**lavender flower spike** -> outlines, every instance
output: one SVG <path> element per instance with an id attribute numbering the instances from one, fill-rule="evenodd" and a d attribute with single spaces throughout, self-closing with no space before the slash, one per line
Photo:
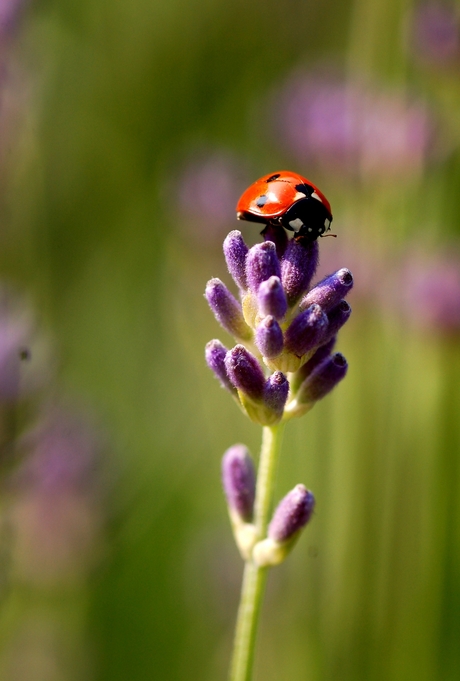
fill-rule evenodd
<path id="1" fill-rule="evenodd" d="M 209 342 L 206 346 L 205 353 L 206 361 L 209 367 L 214 373 L 219 380 L 222 386 L 228 390 L 237 398 L 237 391 L 228 376 L 225 364 L 225 358 L 228 352 L 228 350 L 219 340 L 215 339 Z"/>
<path id="2" fill-rule="evenodd" d="M 319 254 L 318 242 L 314 241 L 304 246 L 293 238 L 289 243 L 281 263 L 281 279 L 289 304 L 293 305 L 308 288 L 318 266 Z"/>
<path id="3" fill-rule="evenodd" d="M 268 529 L 268 535 L 270 539 L 280 543 L 288 541 L 306 525 L 310 519 L 314 510 L 315 502 L 314 495 L 301 484 L 299 484 L 285 496 L 279 504 L 274 514 Z"/>
<path id="4" fill-rule="evenodd" d="M 225 365 L 229 378 L 234 386 L 252 400 L 256 402 L 262 402 L 265 384 L 265 377 L 261 367 L 257 359 L 242 345 L 236 345 L 233 349 L 228 352 L 225 359 Z"/>
<path id="5" fill-rule="evenodd" d="M 228 506 L 232 517 L 236 514 L 238 518 L 245 522 L 251 522 L 253 517 L 253 510 L 255 494 L 255 473 L 252 459 L 246 447 L 240 443 L 229 448 L 225 453 L 222 462 L 222 480 Z"/>
<path id="6" fill-rule="evenodd" d="M 248 286 L 253 293 L 257 294 L 260 284 L 273 276 L 281 277 L 280 264 L 276 251 L 275 244 L 269 240 L 265 242 L 255 245 L 249 250 L 246 261 L 246 271 Z"/>
<path id="7" fill-rule="evenodd" d="M 257 346 L 263 357 L 269 358 L 275 358 L 283 351 L 283 333 L 276 319 L 272 316 L 266 316 L 256 329 L 255 341 Z"/>
<path id="8" fill-rule="evenodd" d="M 255 545 L 253 551 L 253 561 L 260 566 L 277 565 L 283 561 L 292 549 L 302 530 L 311 518 L 315 504 L 314 496 L 304 485 L 299 484 L 281 500 L 268 527 L 268 537 Z"/>
<path id="9" fill-rule="evenodd" d="M 304 310 L 314 304 L 319 304 L 326 313 L 336 306 L 340 301 L 351 289 L 353 285 L 353 277 L 351 272 L 346 268 L 342 268 L 333 274 L 326 277 L 313 288 L 309 292 L 300 302 L 299 309 Z"/>
<path id="10" fill-rule="evenodd" d="M 311 404 L 321 399 L 327 394 L 345 377 L 348 368 L 348 364 L 344 356 L 340 353 L 335 353 L 316 368 L 304 382 L 300 386 L 296 395 L 297 402 L 301 404 Z"/>
<path id="11" fill-rule="evenodd" d="M 242 290 L 247 289 L 246 266 L 246 259 L 248 252 L 248 248 L 239 230 L 233 230 L 226 237 L 223 244 L 223 249 L 225 258 L 229 272 L 237 285 Z"/>
<path id="12" fill-rule="evenodd" d="M 299 357 L 301 357 L 318 345 L 319 345 L 326 330 L 328 322 L 327 317 L 319 305 L 312 305 L 306 310 L 302 312 L 296 317 L 288 328 L 285 334 L 285 346 L 287 350 Z"/>
<path id="13" fill-rule="evenodd" d="M 249 326 L 245 322 L 240 304 L 222 282 L 217 277 L 209 281 L 206 287 L 205 296 L 211 309 L 217 320 L 225 330 L 233 336 L 237 338 L 248 340 L 252 338 L 252 332 Z"/>
<path id="14" fill-rule="evenodd" d="M 282 319 L 286 313 L 288 306 L 286 295 L 279 277 L 275 276 L 271 276 L 269 279 L 261 283 L 258 290 L 257 297 L 259 313 L 263 315 L 271 315 L 278 320 Z"/>

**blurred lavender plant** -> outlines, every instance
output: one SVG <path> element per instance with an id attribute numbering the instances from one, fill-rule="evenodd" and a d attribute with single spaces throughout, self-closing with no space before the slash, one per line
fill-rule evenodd
<path id="1" fill-rule="evenodd" d="M 0 0 L 0 35 L 2 39 L 2 46 L 9 38 L 13 38 L 21 15 L 24 9 L 25 1 L 23 0 Z"/>
<path id="2" fill-rule="evenodd" d="M 179 212 L 177 219 L 181 230 L 186 237 L 198 244 L 201 251 L 204 243 L 212 248 L 218 246 L 227 232 L 233 217 L 235 203 L 245 184 L 244 162 L 225 149 L 214 149 L 197 151 L 184 165 L 178 183 L 176 173 L 170 193 L 174 195 L 173 205 L 177 204 Z M 203 243 L 203 233 L 207 237 Z"/>
<path id="3" fill-rule="evenodd" d="M 101 472 L 102 441 L 100 436 L 88 420 L 75 410 L 52 407 L 42 414 L 36 427 L 23 436 L 20 443 L 24 456 L 20 467 L 14 476 L 10 488 L 14 493 L 11 514 L 16 536 L 14 558 L 16 576 L 30 583 L 40 586 L 79 582 L 84 579 L 96 556 L 96 542 L 100 534 L 102 516 L 102 503 L 104 487 Z"/>
<path id="4" fill-rule="evenodd" d="M 50 359 L 49 344 L 43 333 L 39 333 L 32 312 L 8 286 L 0 287 L 0 603 L 6 607 L 13 601 L 17 588 L 39 596 L 38 600 L 64 586 L 64 592 L 80 596 L 90 569 L 100 557 L 101 535 L 105 486 L 101 471 L 101 437 L 87 419 L 75 411 L 60 407 L 44 408 L 54 368 Z M 58 606 L 43 605 L 41 616 L 50 622 L 57 647 L 45 649 L 37 631 L 33 639 L 21 642 L 19 655 L 15 633 L 0 649 L 0 668 L 11 667 L 11 678 L 15 678 L 34 648 L 39 648 L 41 654 L 51 666 L 58 664 L 59 648 L 66 645 L 68 636 L 63 633 L 62 621 L 67 621 L 70 602 L 61 596 Z M 28 603 L 24 608 L 19 608 L 10 624 L 20 639 L 20 630 L 27 626 L 31 608 Z M 76 656 L 80 661 L 86 657 L 83 641 Z M 84 671 L 77 677 L 72 661 L 72 678 L 88 678 Z M 24 678 L 39 678 L 30 671 Z"/>
<path id="5" fill-rule="evenodd" d="M 398 280 L 400 295 L 394 298 L 399 301 L 399 310 L 405 319 L 424 330 L 446 337 L 456 337 L 460 331 L 460 253 L 453 247 L 449 251 L 424 252 L 419 249 L 414 250 L 407 256 L 400 269 Z"/>
<path id="6" fill-rule="evenodd" d="M 434 125 L 425 103 L 398 90 L 386 90 L 356 81 L 347 81 L 335 75 L 329 74 L 296 72 L 285 83 L 274 99 L 274 112 L 277 135 L 295 158 L 302 162 L 315 163 L 327 173 L 344 173 L 372 181 L 385 177 L 407 182 L 413 177 L 418 177 L 433 147 Z"/>
<path id="7" fill-rule="evenodd" d="M 436 66 L 445 66 L 457 61 L 460 54 L 460 39 L 458 15 L 454 6 L 443 2 L 425 2 L 419 4 L 412 10 L 413 14 L 410 23 L 410 46 L 416 57 L 425 63 Z"/>
<path id="8" fill-rule="evenodd" d="M 302 485 L 298 485 L 282 499 L 271 520 L 276 468 L 283 424 L 288 420 L 306 413 L 345 377 L 348 366 L 342 354 L 333 352 L 338 332 L 350 315 L 351 308 L 344 299 L 353 286 L 353 278 L 349 269 L 343 268 L 324 278 L 311 288 L 319 257 L 318 241 L 288 240 L 283 228 L 269 227 L 264 231 L 265 241 L 248 248 L 239 230 L 230 232 L 224 242 L 223 250 L 228 269 L 240 294 L 237 299 L 220 279 L 211 279 L 206 286 L 205 297 L 218 322 L 238 343 L 228 350 L 217 338 L 206 345 L 207 364 L 244 413 L 254 422 L 263 426 L 263 438 L 257 478 L 250 454 L 244 445 L 235 445 L 225 452 L 222 467 L 223 484 L 235 539 L 246 565 L 230 677 L 231 681 L 249 681 L 252 674 L 252 662 L 258 618 L 267 568 L 284 560 L 313 514 L 315 502 L 313 494 Z"/>

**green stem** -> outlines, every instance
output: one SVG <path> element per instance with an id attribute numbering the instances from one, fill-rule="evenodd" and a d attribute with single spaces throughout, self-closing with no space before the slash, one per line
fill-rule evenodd
<path id="1" fill-rule="evenodd" d="M 233 655 L 230 672 L 230 681 L 251 681 L 255 643 L 260 611 L 263 598 L 268 568 L 255 565 L 252 561 L 247 561 L 244 573 L 241 597 L 236 626 Z M 283 424 L 274 426 L 267 426 L 263 428 L 262 446 L 258 470 L 255 505 L 255 517 L 254 521 L 257 531 L 258 540 L 265 539 L 269 518 L 273 503 L 277 465 L 281 444 Z"/>

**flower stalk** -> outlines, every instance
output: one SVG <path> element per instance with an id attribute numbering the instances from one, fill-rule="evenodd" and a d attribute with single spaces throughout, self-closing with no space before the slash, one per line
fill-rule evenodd
<path id="1" fill-rule="evenodd" d="M 246 562 L 244 573 L 240 604 L 238 612 L 229 681 L 251 681 L 257 628 L 265 587 L 268 568 L 259 566 L 251 559 Z M 256 493 L 254 522 L 256 529 L 256 540 L 261 541 L 265 536 L 273 503 L 277 467 L 281 448 L 281 443 L 284 424 L 273 426 L 267 426 L 263 428 L 262 446 L 260 455 Z"/>
<path id="2" fill-rule="evenodd" d="M 310 288 L 318 262 L 318 241 L 288 240 L 283 229 L 272 225 L 263 232 L 265 241 L 250 248 L 246 246 L 240 232 L 232 231 L 224 241 L 224 253 L 228 269 L 238 289 L 239 299 L 218 279 L 208 281 L 205 297 L 217 321 L 237 342 L 229 350 L 216 338 L 206 346 L 206 361 L 223 388 L 228 390 L 245 415 L 263 427 L 262 446 L 256 478 L 251 456 L 244 445 L 235 445 L 226 451 L 222 464 L 223 485 L 234 537 L 245 565 L 229 681 L 251 681 L 257 631 L 268 568 L 284 561 L 312 516 L 315 503 L 314 495 L 303 484 L 298 484 L 283 497 L 273 514 L 276 477 L 285 422 L 306 413 L 344 378 L 349 366 L 341 353 L 332 354 L 338 332 L 352 311 L 344 298 L 354 285 L 351 272 L 344 268 L 328 276 L 314 287 Z"/>

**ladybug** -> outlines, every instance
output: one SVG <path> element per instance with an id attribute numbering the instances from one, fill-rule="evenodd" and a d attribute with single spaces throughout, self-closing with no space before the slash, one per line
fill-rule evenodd
<path id="1" fill-rule="evenodd" d="M 238 202 L 236 210 L 238 219 L 261 223 L 266 225 L 281 226 L 295 233 L 295 239 L 308 243 L 322 236 L 330 230 L 332 219 L 330 204 L 322 192 L 310 181 L 297 173 L 288 171 L 281 171 L 264 176 L 256 181 L 243 193 Z"/>

